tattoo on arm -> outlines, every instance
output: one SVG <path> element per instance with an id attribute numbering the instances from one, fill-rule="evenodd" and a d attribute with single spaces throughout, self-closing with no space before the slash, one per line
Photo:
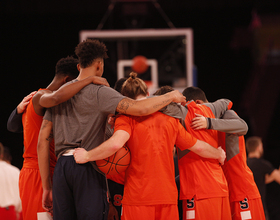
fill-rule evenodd
<path id="1" fill-rule="evenodd" d="M 119 113 L 123 113 L 125 114 L 128 108 L 134 105 L 135 105 L 135 103 L 136 101 L 125 98 L 123 99 L 119 102 L 118 108 L 117 106 L 117 110 Z"/>
<path id="2" fill-rule="evenodd" d="M 53 130 L 51 130 L 51 132 L 49 136 L 49 137 L 45 140 L 50 141 L 53 139 Z"/>

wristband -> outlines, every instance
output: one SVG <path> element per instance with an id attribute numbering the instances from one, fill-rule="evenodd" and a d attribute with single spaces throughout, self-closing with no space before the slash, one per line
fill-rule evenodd
<path id="1" fill-rule="evenodd" d="M 211 122 L 211 118 L 207 118 L 208 122 L 208 128 L 206 129 L 211 129 L 212 125 Z"/>

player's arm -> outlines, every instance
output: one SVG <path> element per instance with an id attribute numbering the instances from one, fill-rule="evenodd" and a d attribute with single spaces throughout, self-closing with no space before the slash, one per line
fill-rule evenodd
<path id="1" fill-rule="evenodd" d="M 134 100 L 129 98 L 125 98 L 120 101 L 116 109 L 117 112 L 130 115 L 141 116 L 148 115 L 153 113 L 159 110 L 167 105 L 172 102 L 183 103 L 185 103 L 186 99 L 185 98 L 179 91 L 175 90 L 175 91 L 170 92 L 163 95 L 150 98 L 141 100 Z"/>
<path id="2" fill-rule="evenodd" d="M 236 134 L 240 136 L 244 135 L 247 133 L 248 129 L 247 123 L 242 119 L 232 110 L 227 110 L 229 111 L 226 111 L 222 118 L 223 119 L 215 118 L 208 118 L 198 114 L 196 114 L 196 117 L 192 119 L 192 123 L 191 125 L 194 130 L 203 129 L 212 129 L 227 133 Z"/>
<path id="3" fill-rule="evenodd" d="M 212 103 L 203 103 L 203 105 L 205 105 L 209 107 L 215 116 L 215 118 L 221 118 L 227 110 L 231 109 L 233 104 L 229 99 L 220 99 Z"/>
<path id="4" fill-rule="evenodd" d="M 265 183 L 267 184 L 272 182 L 275 181 L 279 184 L 280 184 L 280 167 L 279 169 L 275 169 L 274 172 L 273 170 L 271 174 L 267 174 L 265 177 Z"/>
<path id="5" fill-rule="evenodd" d="M 32 92 L 28 95 L 23 98 L 23 99 L 13 111 L 10 115 L 7 122 L 7 129 L 12 132 L 17 133 L 22 133 L 23 131 L 22 118 L 22 114 L 25 110 L 30 101 L 30 100 L 32 97 L 36 92 L 35 90 L 34 92 Z"/>
<path id="6" fill-rule="evenodd" d="M 87 151 L 83 148 L 76 148 L 74 153 L 74 157 L 77 163 L 86 163 L 90 161 L 94 161 L 99 160 L 106 158 L 110 156 L 120 149 L 128 140 L 130 137 L 129 133 L 123 130 L 117 130 L 113 135 L 113 136 L 103 143 L 97 147 L 89 151 Z"/>
<path id="7" fill-rule="evenodd" d="M 197 142 L 191 147 L 189 149 L 200 156 L 205 158 L 216 159 L 223 165 L 225 160 L 226 156 L 225 152 L 221 147 L 215 148 L 207 143 L 203 141 L 197 140 Z"/>
<path id="8" fill-rule="evenodd" d="M 83 88 L 91 83 L 108 86 L 109 88 L 109 85 L 106 79 L 101 77 L 95 76 L 91 76 L 81 80 L 65 85 L 61 86 L 57 91 L 51 92 L 52 91 L 45 92 L 41 95 L 39 99 L 39 103 L 42 107 L 49 108 L 57 105 L 61 103 L 66 101 L 71 98 L 76 94 Z"/>
<path id="9" fill-rule="evenodd" d="M 194 137 L 188 132 L 185 129 L 178 121 L 178 133 L 175 144 L 180 150 L 184 150 L 188 149 L 188 150 L 192 151 L 200 156 L 205 158 L 216 159 L 223 165 L 226 157 L 225 151 L 220 147 L 216 148 L 205 142 L 200 140 L 198 140 Z"/>
<path id="10" fill-rule="evenodd" d="M 43 208 L 50 212 L 52 211 L 52 188 L 50 172 L 49 168 L 50 166 L 50 147 L 50 143 L 52 139 L 52 122 L 47 120 L 43 120 L 40 131 L 38 139 L 37 149 L 38 161 L 39 169 L 41 177 L 43 190 L 43 197 L 42 201 L 43 205 Z"/>

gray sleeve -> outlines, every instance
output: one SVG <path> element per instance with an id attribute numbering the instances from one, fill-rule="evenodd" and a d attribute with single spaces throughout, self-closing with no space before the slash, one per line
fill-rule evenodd
<path id="1" fill-rule="evenodd" d="M 212 118 L 208 119 L 211 120 L 211 129 L 212 129 L 227 133 L 233 133 L 238 135 L 239 136 L 245 135 L 247 133 L 248 129 L 247 123 L 242 119 L 232 110 L 227 110 L 221 119 L 217 118 Z"/>
<path id="2" fill-rule="evenodd" d="M 220 99 L 212 103 L 205 103 L 201 105 L 205 105 L 209 107 L 215 116 L 215 118 L 221 118 L 227 110 L 231 108 L 232 104 L 232 102 L 230 100 L 226 99 Z"/>
<path id="3" fill-rule="evenodd" d="M 102 112 L 106 112 L 108 114 L 115 114 L 116 109 L 120 101 L 126 97 L 120 94 L 120 93 L 113 89 L 109 87 L 103 86 L 101 86 L 98 91 L 98 101 L 99 107 Z"/>
<path id="4" fill-rule="evenodd" d="M 173 102 L 168 105 L 160 110 L 163 113 L 169 116 L 179 119 L 181 124 L 185 127 L 185 121 L 184 121 L 188 111 L 185 107 L 179 104 Z"/>
<path id="5" fill-rule="evenodd" d="M 43 118 L 45 120 L 52 121 L 52 108 L 48 108 L 48 110 L 47 108 Z"/>
<path id="6" fill-rule="evenodd" d="M 18 114 L 17 112 L 17 108 L 15 108 L 9 117 L 7 123 L 7 129 L 11 132 L 18 133 L 22 133 L 23 131 L 22 118 L 22 114 Z"/>

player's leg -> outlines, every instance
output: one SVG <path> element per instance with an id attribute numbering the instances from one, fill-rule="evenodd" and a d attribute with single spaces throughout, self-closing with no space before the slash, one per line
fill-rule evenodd
<path id="1" fill-rule="evenodd" d="M 167 204 L 163 204 L 161 205 L 157 205 L 155 206 L 156 210 L 155 216 L 155 220 L 168 220 L 172 219 L 173 220 L 177 220 L 179 219 L 178 206 L 176 205 Z"/>
<path id="2" fill-rule="evenodd" d="M 54 219 L 65 220 L 75 220 L 78 218 L 77 217 L 74 200 L 72 192 L 72 186 L 69 182 L 68 184 L 67 175 L 65 174 L 65 170 L 67 172 L 67 169 L 70 169 L 68 172 L 72 171 L 71 170 L 71 167 L 67 164 L 69 157 L 70 156 L 63 156 L 59 158 L 55 167 L 53 178 L 53 215 Z"/>
<path id="3" fill-rule="evenodd" d="M 45 211 L 42 206 L 42 186 L 40 174 L 38 169 L 27 168 L 23 167 L 20 173 L 19 182 L 19 186 L 20 196 L 22 203 L 22 213 L 23 219 L 33 220 L 37 220 L 37 213 L 40 212 L 45 212 Z"/>
<path id="4" fill-rule="evenodd" d="M 184 200 L 183 203 L 183 220 L 191 219 L 200 220 L 208 219 L 223 220 L 231 220 L 230 204 L 229 203 L 228 197 L 224 197 L 222 198 L 209 198 L 205 199 L 197 200 L 195 198 L 191 200 Z"/>
<path id="5" fill-rule="evenodd" d="M 89 220 L 95 219 L 96 220 L 100 220 L 107 219 L 108 212 L 109 206 L 107 195 L 107 189 L 105 176 L 96 171 L 93 167 L 91 163 L 81 164 L 76 164 L 76 163 L 73 157 L 71 157 L 73 160 L 72 170 L 75 174 L 75 177 L 73 181 L 73 194 L 75 199 L 75 203 L 78 219 Z"/>
<path id="6" fill-rule="evenodd" d="M 155 206 L 151 205 L 147 206 L 136 206 L 124 205 L 123 203 L 122 208 L 121 220 L 132 220 L 130 219 L 136 220 L 151 219 L 155 219 Z"/>
<path id="7" fill-rule="evenodd" d="M 260 198 L 256 199 L 252 199 L 252 200 L 245 198 L 243 201 L 231 202 L 231 206 L 232 218 L 234 220 L 244 220 L 248 219 L 257 220 L 265 220 L 265 217 L 261 199 Z"/>

